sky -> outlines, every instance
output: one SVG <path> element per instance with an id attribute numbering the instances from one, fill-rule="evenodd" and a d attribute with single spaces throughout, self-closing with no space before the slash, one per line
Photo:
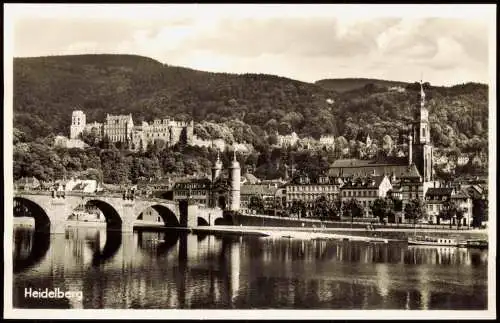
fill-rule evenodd
<path id="1" fill-rule="evenodd" d="M 119 5 L 39 5 L 13 5 L 6 13 L 12 24 L 12 56 L 19 57 L 97 53 L 135 54 L 150 57 L 166 64 L 216 72 L 274 74 L 308 82 L 329 78 L 361 77 L 414 82 L 422 78 L 434 85 L 452 85 L 471 81 L 486 83 L 491 79 L 491 61 L 494 57 L 495 7 L 463 5 L 324 5 Z"/>

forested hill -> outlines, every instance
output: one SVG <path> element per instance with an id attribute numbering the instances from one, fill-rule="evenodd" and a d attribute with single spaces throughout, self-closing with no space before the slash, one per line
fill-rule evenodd
<path id="1" fill-rule="evenodd" d="M 14 63 L 14 126 L 23 133 L 24 138 L 28 141 L 51 134 L 68 134 L 72 109 L 82 109 L 86 113 L 88 122 L 104 120 L 106 114 L 132 113 L 135 123 L 157 117 L 171 116 L 180 119 L 189 119 L 222 122 L 238 119 L 251 127 L 246 133 L 249 142 L 253 142 L 278 129 L 281 135 L 295 130 L 300 136 L 312 136 L 317 138 L 322 134 L 344 135 L 347 140 L 359 138 L 368 133 L 374 138 L 380 140 L 387 133 L 397 140 L 402 134 L 417 103 L 419 84 L 404 84 L 405 92 L 389 91 L 387 81 L 370 80 L 362 86 L 346 91 L 346 86 L 340 91 L 325 85 L 332 84 L 333 80 L 325 80 L 312 84 L 270 75 L 212 73 L 165 65 L 149 58 L 131 55 L 77 55 L 33 58 L 15 58 Z M 488 87 L 482 84 L 469 83 L 452 87 L 435 87 L 425 84 L 432 125 L 432 136 L 436 146 L 463 149 L 472 146 L 487 150 L 488 108 Z"/>

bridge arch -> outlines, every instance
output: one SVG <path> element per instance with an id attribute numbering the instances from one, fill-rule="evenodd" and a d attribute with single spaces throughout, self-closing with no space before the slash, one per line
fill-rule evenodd
<path id="1" fill-rule="evenodd" d="M 107 230 L 120 229 L 122 225 L 122 219 L 119 213 L 114 206 L 107 202 L 100 199 L 89 199 L 84 201 L 84 204 L 91 203 L 97 207 L 103 214 L 106 220 Z"/>
<path id="2" fill-rule="evenodd" d="M 197 219 L 197 225 L 200 226 L 208 226 L 210 225 L 208 221 L 203 217 L 198 216 Z"/>
<path id="3" fill-rule="evenodd" d="M 14 215 L 18 214 L 29 216 L 34 218 L 35 222 L 35 230 L 45 230 L 49 229 L 51 224 L 51 220 L 45 207 L 42 206 L 36 202 L 28 198 L 22 197 L 14 197 Z"/>
<path id="4" fill-rule="evenodd" d="M 149 204 L 151 205 L 144 206 L 138 209 L 140 210 L 136 216 L 136 219 L 145 211 L 149 208 L 151 208 L 156 211 L 161 218 L 162 218 L 163 222 L 166 227 L 178 227 L 180 226 L 180 222 L 178 217 L 173 210 L 169 207 L 165 205 L 161 204 Z"/>

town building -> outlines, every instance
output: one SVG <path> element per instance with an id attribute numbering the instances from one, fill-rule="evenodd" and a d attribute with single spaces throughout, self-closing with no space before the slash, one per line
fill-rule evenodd
<path id="1" fill-rule="evenodd" d="M 301 201 L 305 203 L 306 207 L 311 208 L 314 206 L 314 202 L 321 196 L 325 196 L 328 200 L 332 201 L 339 197 L 340 187 L 343 183 L 342 179 L 325 175 L 320 176 L 316 181 L 311 180 L 307 175 L 298 175 L 289 183 L 285 186 L 286 192 L 286 207 L 291 207 L 294 201 Z"/>
<path id="2" fill-rule="evenodd" d="M 199 178 L 195 179 L 189 179 L 176 182 L 173 188 L 173 199 L 177 202 L 181 200 L 189 200 L 199 204 L 209 205 L 210 196 L 211 192 L 211 180 L 208 178 Z"/>
<path id="3" fill-rule="evenodd" d="M 456 217 L 452 219 L 440 219 L 440 212 L 444 210 L 448 201 L 453 202 L 463 211 L 463 217 L 461 220 L 461 225 L 469 227 L 472 222 L 473 210 L 473 203 L 472 198 L 466 190 L 457 190 L 451 187 L 441 187 L 439 188 L 430 188 L 428 189 L 425 197 L 428 217 L 428 222 L 433 223 L 449 224 L 456 225 L 457 220 Z"/>
<path id="4" fill-rule="evenodd" d="M 466 190 L 460 190 L 453 194 L 452 193 L 451 199 L 463 212 L 463 216 L 460 225 L 463 226 L 469 226 L 472 224 L 473 216 L 473 200 L 469 195 Z M 456 219 L 452 223 L 456 225 Z"/>
<path id="5" fill-rule="evenodd" d="M 385 198 L 390 190 L 392 190 L 392 186 L 388 177 L 384 175 L 380 176 L 374 176 L 357 178 L 349 180 L 341 186 L 340 191 L 341 202 L 344 203 L 349 200 L 352 199 L 358 200 L 361 204 L 364 210 L 364 217 L 371 217 L 372 215 L 370 205 L 378 198 Z"/>
<path id="6" fill-rule="evenodd" d="M 431 223 L 440 223 L 439 214 L 444 208 L 445 202 L 451 200 L 451 196 L 455 192 L 453 188 L 445 187 L 441 187 L 439 188 L 429 188 L 426 193 L 425 198 L 426 206 L 427 210 L 428 220 Z"/>
<path id="7" fill-rule="evenodd" d="M 267 184 L 245 184 L 241 186 L 241 211 L 244 213 L 252 213 L 252 210 L 250 210 L 251 202 L 252 197 L 256 197 L 262 200 L 263 204 L 263 210 L 265 214 L 273 213 L 277 203 L 276 199 L 278 188 L 275 186 Z"/>
<path id="8" fill-rule="evenodd" d="M 14 185 L 15 189 L 24 190 L 31 190 L 40 188 L 40 183 L 38 179 L 34 177 L 22 177 L 22 178 L 14 182 Z"/>

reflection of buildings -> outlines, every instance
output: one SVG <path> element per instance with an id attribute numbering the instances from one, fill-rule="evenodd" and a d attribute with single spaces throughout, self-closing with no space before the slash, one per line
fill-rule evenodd
<path id="1" fill-rule="evenodd" d="M 382 264 L 378 264 L 374 267 L 377 273 L 377 286 L 380 296 L 385 299 L 388 296 L 389 292 L 389 287 L 390 277 L 388 272 L 388 268 L 387 264 L 383 263 Z"/>
<path id="2" fill-rule="evenodd" d="M 419 288 L 421 300 L 421 309 L 424 310 L 429 310 L 430 294 L 430 287 L 428 281 L 429 283 L 430 276 L 429 278 L 430 273 L 428 271 L 427 266 L 423 266 L 419 268 Z"/>
<path id="3" fill-rule="evenodd" d="M 408 247 L 396 244 L 374 244 L 326 241 L 308 241 L 265 238 L 245 238 L 180 234 L 173 232 L 136 232 L 132 235 L 122 235 L 120 247 L 104 262 L 92 264 L 95 254 L 106 255 L 109 248 L 107 241 L 110 233 L 104 230 L 75 228 L 53 240 L 47 255 L 34 270 L 24 272 L 20 279 L 41 279 L 45 283 L 52 279 L 66 289 L 82 289 L 85 298 L 83 302 L 73 302 L 71 306 L 89 308 L 225 308 L 291 306 L 298 308 L 327 306 L 345 309 L 372 308 L 377 305 L 386 308 L 435 308 L 455 296 L 447 289 L 446 280 L 470 282 L 485 279 L 483 271 L 487 253 L 465 249 L 439 248 Z M 467 293 L 481 294 L 468 282 L 464 288 L 471 288 Z M 30 245 L 20 237 L 15 244 Z M 451 271 L 457 276 L 448 277 Z"/>

